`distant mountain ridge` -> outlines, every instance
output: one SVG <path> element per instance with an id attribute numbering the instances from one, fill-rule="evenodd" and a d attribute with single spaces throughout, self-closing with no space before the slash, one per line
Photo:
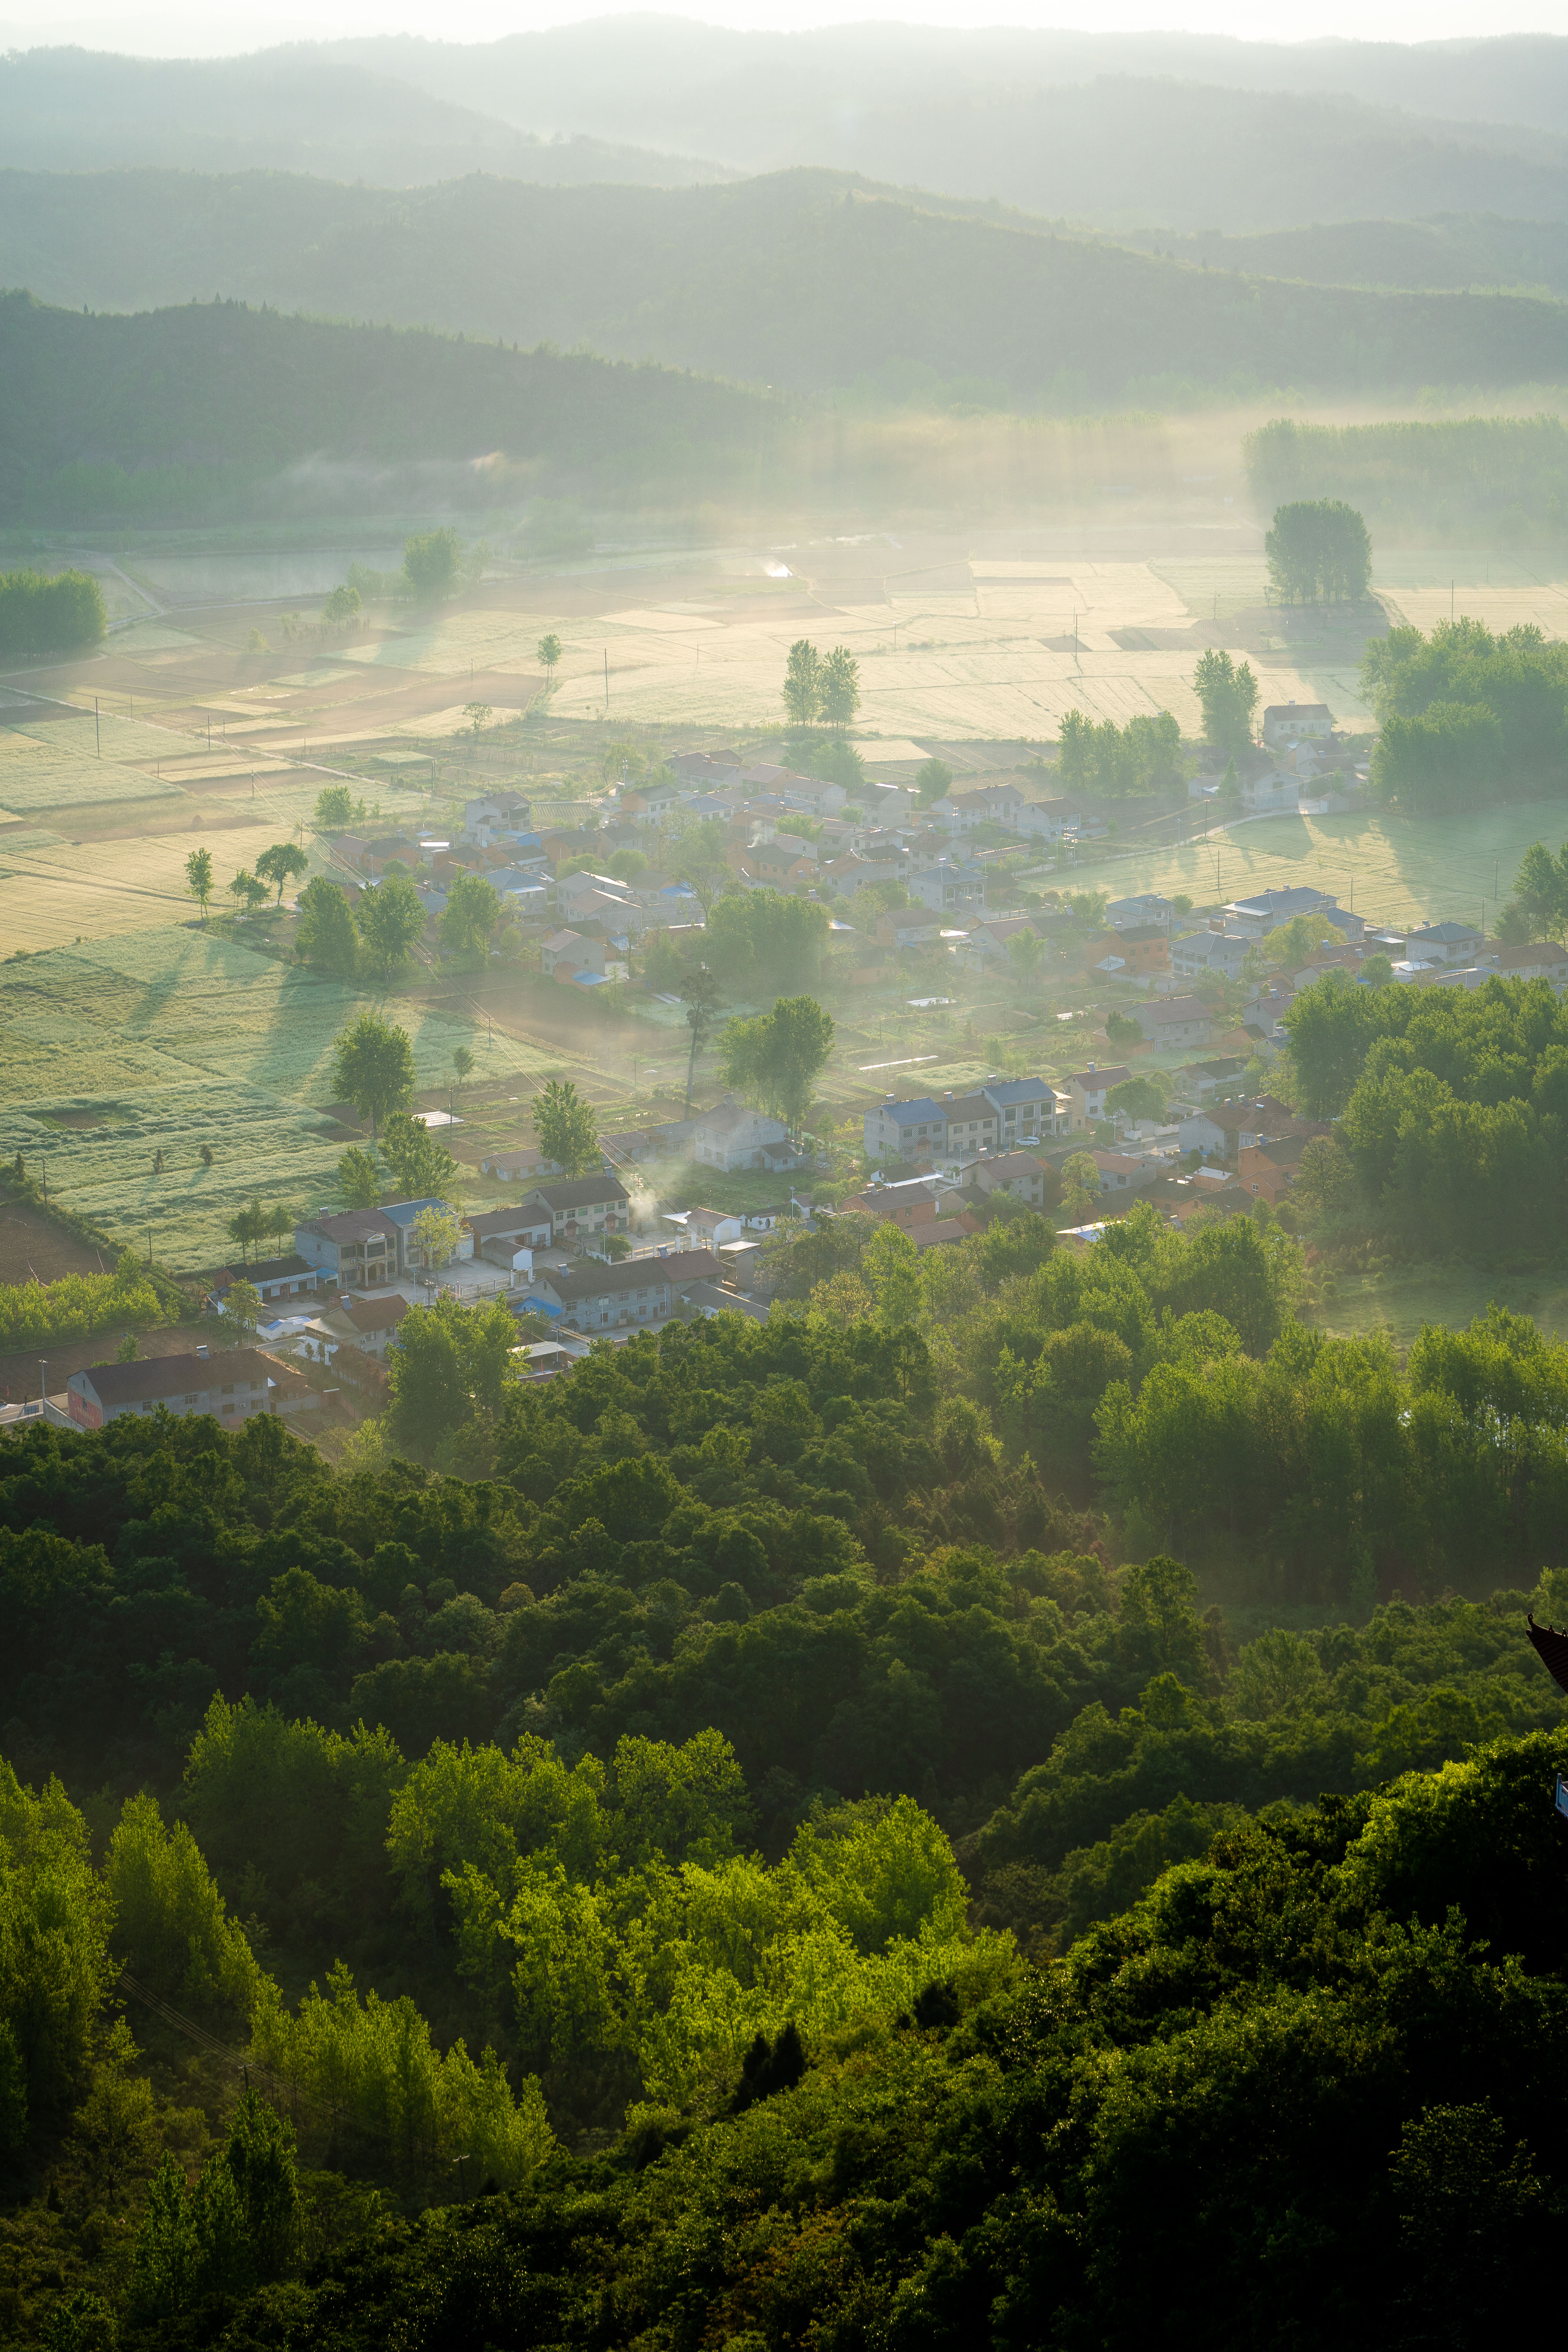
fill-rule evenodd
<path id="1" fill-rule="evenodd" d="M 1342 92 L 1250 88 L 1126 70 L 1136 58 L 1173 55 L 1162 46 L 1077 47 L 1079 60 L 1116 55 L 1122 69 L 1057 77 L 1017 62 L 1037 52 L 1004 35 L 944 36 L 888 26 L 776 39 L 640 18 L 467 47 L 397 40 L 284 47 L 237 59 L 146 60 L 58 48 L 0 58 L 0 152 L 11 165 L 60 170 L 169 163 L 197 169 L 274 168 L 385 186 L 426 184 L 482 169 L 543 184 L 697 184 L 806 165 L 1121 231 L 1144 227 L 1250 234 L 1321 222 L 1460 212 L 1568 221 L 1568 135 L 1553 122 L 1488 122 L 1424 116 Z M 1568 57 L 1566 42 L 1544 46 L 1546 87 Z"/>
<path id="2" fill-rule="evenodd" d="M 837 113 L 1088 83 L 1102 77 L 1159 78 L 1236 90 L 1334 95 L 1452 124 L 1524 126 L 1568 136 L 1568 38 L 1542 34 L 1416 42 L 1358 40 L 1270 41 L 1169 32 L 1114 33 L 864 23 L 785 33 L 742 30 L 630 12 L 467 45 L 401 35 L 360 37 L 323 44 L 326 53 L 369 62 L 417 86 L 536 130 L 567 127 L 661 144 L 690 144 L 752 169 L 809 159 L 868 168 L 849 155 L 820 156 L 769 144 L 776 122 L 804 124 Z"/>
<path id="3" fill-rule="evenodd" d="M 153 172 L 79 176 L 0 173 L 0 278 L 70 309 L 142 309 L 223 293 L 292 310 L 595 351 L 814 396 L 854 390 L 866 403 L 1065 409 L 1119 403 L 1159 404 L 1181 389 L 1226 394 L 1289 385 L 1341 393 L 1568 380 L 1568 309 L 1549 300 L 1306 288 L 1173 262 L 1023 219 L 910 197 L 830 173 L 797 171 L 705 189 L 547 188 L 481 175 L 427 190 L 345 188 L 279 174 L 195 175 Z"/>
<path id="4" fill-rule="evenodd" d="M 13 167 L 68 171 L 153 165 L 213 170 L 255 168 L 300 172 L 385 186 L 417 185 L 485 168 L 547 184 L 634 180 L 643 184 L 680 185 L 735 176 L 727 167 L 584 137 L 543 138 L 460 103 L 432 96 L 384 71 L 311 50 L 278 50 L 242 59 L 142 59 L 61 47 L 0 57 L 0 155 Z"/>

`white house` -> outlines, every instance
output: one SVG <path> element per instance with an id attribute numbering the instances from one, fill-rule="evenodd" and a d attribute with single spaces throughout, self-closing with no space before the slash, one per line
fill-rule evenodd
<path id="1" fill-rule="evenodd" d="M 723 1104 L 695 1120 L 692 1139 L 694 1160 L 700 1165 L 727 1172 L 742 1169 L 764 1169 L 779 1172 L 801 1164 L 790 1141 L 787 1129 L 782 1122 L 754 1109 L 736 1104 L 731 1097 Z"/>
<path id="2" fill-rule="evenodd" d="M 1325 739 L 1331 733 L 1332 720 L 1329 707 L 1323 703 L 1291 703 L 1266 707 L 1263 720 L 1263 740 L 1270 748 L 1283 748 L 1305 738 Z"/>
<path id="3" fill-rule="evenodd" d="M 1020 800 L 1014 828 L 1024 836 L 1058 843 L 1065 836 L 1077 834 L 1081 825 L 1081 811 L 1063 798 L 1033 798 Z"/>

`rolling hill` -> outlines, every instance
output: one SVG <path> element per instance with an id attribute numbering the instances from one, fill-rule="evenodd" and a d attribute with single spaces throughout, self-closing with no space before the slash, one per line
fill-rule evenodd
<path id="1" fill-rule="evenodd" d="M 958 103 L 980 94 L 1083 86 L 1103 77 L 1137 77 L 1259 92 L 1334 95 L 1442 122 L 1485 125 L 1494 138 L 1509 124 L 1568 135 L 1568 39 L 1541 35 L 1430 41 L 1247 40 L 1178 33 L 951 28 L 872 22 L 786 33 L 742 32 L 672 16 L 625 15 L 468 44 L 392 35 L 328 43 L 327 53 L 364 62 L 428 91 L 534 130 L 574 129 L 721 156 L 750 170 L 809 159 L 871 168 L 853 145 L 858 121 L 882 110 Z M 847 145 L 826 155 L 810 144 L 830 123 Z"/>
<path id="2" fill-rule="evenodd" d="M 623 181 L 673 186 L 731 176 L 726 168 L 582 137 L 542 138 L 467 106 L 428 95 L 384 72 L 305 48 L 226 59 L 145 59 L 60 47 L 0 57 L 0 152 L 11 165 L 66 172 L 154 163 L 200 169 L 267 168 L 397 186 L 426 183 L 482 168 L 547 183 Z"/>
<path id="3" fill-rule="evenodd" d="M 754 478 L 778 446 L 787 412 L 754 395 L 676 372 L 395 330 L 334 325 L 217 301 L 117 318 L 58 310 L 16 293 L 0 299 L 0 521 L 37 515 L 91 518 L 129 503 L 143 517 L 211 510 L 266 511 L 281 502 L 306 512 L 376 499 L 384 506 L 416 494 L 429 503 L 481 505 L 543 491 L 642 497 Z"/>
<path id="4" fill-rule="evenodd" d="M 1508 220 L 1493 215 L 1441 214 L 1426 220 L 1371 220 L 1283 230 L 1254 236 L 1134 235 L 1128 242 L 1219 268 L 1237 269 L 1317 284 L 1433 290 L 1479 288 L 1523 289 L 1561 298 L 1568 295 L 1568 241 L 1557 222 Z"/>
<path id="5" fill-rule="evenodd" d="M 826 173 L 800 171 L 699 190 L 552 189 L 481 175 L 425 191 L 349 189 L 274 173 L 205 177 L 153 172 L 89 176 L 0 173 L 0 278 L 68 308 L 139 309 L 224 294 L 286 308 L 602 352 L 813 395 L 854 390 L 868 403 L 1055 409 L 1167 399 L 1175 389 L 1228 395 L 1287 385 L 1336 393 L 1568 379 L 1568 312 L 1556 303 L 1516 297 L 1371 292 L 1284 285 L 1055 232 L 1048 224 L 945 207 Z"/>
<path id="6" fill-rule="evenodd" d="M 1143 227 L 1248 234 L 1312 222 L 1419 217 L 1437 211 L 1491 212 L 1517 219 L 1568 219 L 1568 138 L 1542 126 L 1431 119 L 1336 91 L 1242 88 L 1143 73 L 1025 70 L 1016 36 L 941 36 L 897 26 L 777 38 L 638 19 L 575 30 L 587 48 L 536 35 L 459 49 L 406 41 L 359 45 L 353 54 L 300 46 L 226 61 L 132 59 L 76 50 L 37 50 L 0 61 L 0 152 L 12 165 L 58 170 L 148 163 L 211 169 L 261 165 L 399 187 L 485 170 L 547 184 L 597 180 L 679 186 L 805 164 L 1116 230 Z"/>

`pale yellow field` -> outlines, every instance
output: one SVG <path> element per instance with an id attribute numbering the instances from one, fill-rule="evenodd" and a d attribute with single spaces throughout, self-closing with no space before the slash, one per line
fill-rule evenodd
<path id="1" fill-rule="evenodd" d="M 1198 731 L 1200 711 L 1190 680 L 1198 648 L 1127 649 L 1116 643 L 1115 630 L 1184 628 L 1262 600 L 1262 566 L 1250 558 L 1185 566 L 1065 560 L 1054 566 L 975 562 L 969 588 L 901 593 L 892 582 L 887 603 L 835 604 L 826 594 L 816 642 L 845 645 L 861 664 L 861 729 L 880 737 L 1040 739 L 1055 736 L 1063 712 L 1074 709 L 1122 723 L 1137 713 L 1172 710 L 1188 734 Z M 686 605 L 633 608 L 562 631 L 563 652 L 552 702 L 560 717 L 587 719 L 605 715 L 606 654 L 611 717 L 678 725 L 754 725 L 776 718 L 781 677 L 799 621 L 697 612 Z M 1352 674 L 1300 667 L 1287 656 L 1252 657 L 1265 700 L 1327 700 L 1338 720 L 1360 728 L 1369 718 Z"/>
<path id="2" fill-rule="evenodd" d="M 1184 891 L 1198 903 L 1226 902 L 1258 890 L 1306 885 L 1326 891 L 1363 916 L 1397 925 L 1419 919 L 1492 919 L 1499 901 L 1507 898 L 1522 851 L 1541 839 L 1556 848 L 1568 834 L 1568 802 L 1519 805 L 1420 824 L 1391 816 L 1345 814 L 1321 818 L 1271 817 L 1238 824 L 1195 845 L 1137 855 L 1085 869 L 1084 878 L 1119 897 L 1154 889 L 1170 896 Z"/>
<path id="3" fill-rule="evenodd" d="M 1562 637 L 1568 629 L 1568 580 L 1561 565 L 1499 556 L 1479 557 L 1471 550 L 1447 555 L 1440 551 L 1393 554 L 1378 562 L 1376 585 L 1396 617 L 1426 632 L 1453 615 L 1475 618 L 1497 633 L 1521 624 L 1534 624 L 1550 637 Z"/>
<path id="4" fill-rule="evenodd" d="M 36 951 L 76 941 L 161 928 L 193 919 L 197 911 L 184 887 L 184 859 L 205 840 L 213 852 L 215 869 L 214 908 L 227 908 L 226 885 L 241 866 L 250 870 L 263 850 L 291 835 L 293 818 L 289 811 L 258 801 L 263 813 L 257 823 L 205 835 L 186 826 L 179 832 L 77 844 L 63 840 L 24 851 L 0 839 L 0 934 L 8 952 L 19 948 Z M 306 846 L 315 872 L 323 863 L 307 834 Z M 300 877 L 292 888 L 302 887 L 309 875 Z"/>

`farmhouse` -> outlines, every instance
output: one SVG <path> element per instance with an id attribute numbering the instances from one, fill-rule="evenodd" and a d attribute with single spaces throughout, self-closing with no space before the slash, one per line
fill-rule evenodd
<path id="1" fill-rule="evenodd" d="M 732 1097 L 692 1123 L 693 1159 L 699 1165 L 728 1172 L 745 1168 L 780 1172 L 802 1165 L 801 1157 L 791 1143 L 787 1128 L 780 1121 L 754 1109 L 736 1105 Z"/>
<path id="2" fill-rule="evenodd" d="M 226 1349 L 214 1358 L 204 1346 L 194 1352 L 126 1364 L 99 1365 L 71 1375 L 68 1383 L 68 1412 L 79 1426 L 97 1429 L 121 1418 L 164 1410 L 180 1418 L 207 1413 L 234 1428 L 258 1413 L 289 1413 L 319 1408 L 320 1398 L 303 1379 L 274 1358 L 254 1349 Z"/>
<path id="3" fill-rule="evenodd" d="M 1106 1096 L 1110 1088 L 1127 1080 L 1131 1073 L 1126 1066 L 1100 1068 L 1091 1064 L 1085 1071 L 1068 1076 L 1063 1083 L 1063 1090 L 1069 1102 L 1069 1129 L 1073 1132 L 1083 1132 L 1105 1117 Z"/>
<path id="4" fill-rule="evenodd" d="M 535 1187 L 520 1206 L 523 1211 L 534 1213 L 535 1230 L 542 1216 L 550 1221 L 549 1246 L 573 1245 L 586 1235 L 627 1231 L 629 1223 L 629 1195 L 618 1179 L 605 1171 L 581 1178 L 558 1180 Z"/>
<path id="5" fill-rule="evenodd" d="M 1332 731 L 1332 720 L 1329 707 L 1323 703 L 1292 703 L 1267 706 L 1263 717 L 1263 740 L 1270 748 L 1281 748 L 1305 739 L 1327 739 Z"/>
<path id="6" fill-rule="evenodd" d="M 213 1278 L 212 1292 L 221 1302 L 234 1283 L 240 1280 L 248 1280 L 265 1302 L 316 1292 L 321 1282 L 321 1271 L 298 1254 L 243 1264 L 237 1270 L 229 1265 L 219 1269 Z"/>
<path id="7" fill-rule="evenodd" d="M 521 1205 L 472 1214 L 468 1220 L 476 1255 L 510 1268 L 513 1266 L 519 1252 L 550 1247 L 552 1221 L 543 1208 Z"/>
<path id="8" fill-rule="evenodd" d="M 1184 996 L 1134 1004 L 1131 1009 L 1144 1034 L 1159 1049 L 1204 1045 L 1209 1040 L 1213 1026 L 1211 1010 L 1199 997 Z"/>
<path id="9" fill-rule="evenodd" d="M 375 1287 L 394 1280 L 403 1269 L 402 1235 L 399 1225 L 381 1209 L 369 1209 L 322 1215 L 300 1223 L 295 1230 L 296 1253 L 339 1289 Z"/>

